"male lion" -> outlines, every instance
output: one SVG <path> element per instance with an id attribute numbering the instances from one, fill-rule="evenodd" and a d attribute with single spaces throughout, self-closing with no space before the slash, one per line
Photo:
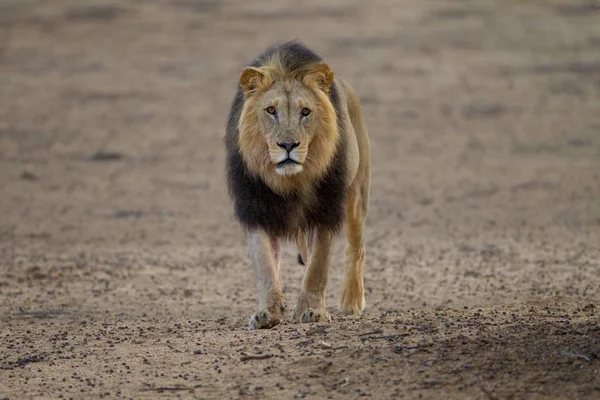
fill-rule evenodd
<path id="1" fill-rule="evenodd" d="M 299 262 L 307 264 L 301 293 L 293 313 L 293 320 L 297 322 L 331 321 L 324 305 L 333 236 L 345 225 L 349 244 L 344 279 L 340 295 L 340 311 L 359 315 L 364 310 L 363 266 L 364 260 L 363 231 L 367 212 L 370 187 L 370 157 L 368 133 L 363 120 L 358 96 L 348 83 L 334 76 L 330 67 L 318 56 L 299 42 L 293 41 L 270 47 L 243 70 L 229 116 L 225 136 L 229 192 L 233 200 L 236 216 L 248 233 L 249 253 L 257 282 L 258 309 L 249 320 L 249 329 L 270 328 L 280 323 L 285 309 L 284 298 L 279 280 L 280 239 L 295 239 L 299 249 Z"/>

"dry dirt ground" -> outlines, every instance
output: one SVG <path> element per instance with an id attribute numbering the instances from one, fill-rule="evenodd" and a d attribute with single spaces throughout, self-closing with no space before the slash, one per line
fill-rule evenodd
<path id="1" fill-rule="evenodd" d="M 600 9 L 597 2 L 560 1 L 303 1 L 125 0 L 121 1 L 1 0 L 0 9 L 0 399 L 59 398 L 89 399 L 110 398 L 477 398 L 600 398 Z M 331 324 L 297 325 L 287 322 L 270 331 L 249 332 L 244 327 L 255 306 L 255 292 L 243 234 L 234 219 L 224 183 L 223 127 L 242 66 L 271 43 L 297 37 L 326 57 L 336 72 L 352 82 L 361 96 L 372 142 L 373 164 L 372 198 L 367 230 L 367 311 L 360 319 L 335 315 Z M 295 263 L 295 249 L 287 246 L 282 261 L 282 278 L 289 305 L 299 293 L 303 268 Z M 337 241 L 327 306 L 334 311 L 343 263 L 343 241 Z"/>

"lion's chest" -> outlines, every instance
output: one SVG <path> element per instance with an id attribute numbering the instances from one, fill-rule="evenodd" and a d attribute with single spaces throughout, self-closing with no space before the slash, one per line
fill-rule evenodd
<path id="1" fill-rule="evenodd" d="M 327 230 L 335 233 L 342 227 L 344 218 L 347 186 L 347 176 L 345 152 L 338 149 L 332 164 L 318 182 L 314 183 L 310 190 L 310 195 L 305 195 L 294 193 L 283 195 L 276 193 L 260 178 L 251 174 L 238 152 L 230 152 L 229 157 L 229 164 L 228 168 L 230 191 L 235 203 L 235 213 L 242 225 L 249 229 L 261 229 L 272 235 L 282 237 L 293 237 L 299 229 L 310 230 Z"/>
<path id="2" fill-rule="evenodd" d="M 260 181 L 253 182 L 256 186 L 247 190 L 248 197 L 236 199 L 236 213 L 242 224 L 249 228 L 262 229 L 275 236 L 294 236 L 299 229 L 308 230 L 324 229 L 334 232 L 338 231 L 343 222 L 345 195 L 344 181 L 325 179 L 314 187 L 311 195 L 302 195 L 298 194 L 280 195 L 273 192 L 270 188 Z"/>

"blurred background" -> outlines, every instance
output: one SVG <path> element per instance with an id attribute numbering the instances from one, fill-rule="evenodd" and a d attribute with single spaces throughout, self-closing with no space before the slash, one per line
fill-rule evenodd
<path id="1" fill-rule="evenodd" d="M 597 397 L 600 350 L 597 310 L 600 299 L 600 9 L 597 1 L 556 0 L 334 0 L 330 1 L 108 0 L 0 0 L 0 398 L 50 397 L 98 398 L 175 396 L 285 398 L 328 395 L 349 398 L 370 394 L 380 398 L 517 398 L 541 396 Z M 331 326 L 282 325 L 271 331 L 243 331 L 257 303 L 245 239 L 226 192 L 223 137 L 226 120 L 242 68 L 270 44 L 298 38 L 321 56 L 358 91 L 372 142 L 372 188 L 365 242 L 366 314 L 358 320 L 333 314 Z M 290 311 L 299 293 L 304 269 L 296 263 L 296 249 L 287 245 L 282 258 L 281 277 Z M 326 306 L 334 312 L 343 268 L 344 240 L 337 240 Z M 264 354 L 259 360 L 242 361 L 247 355 Z"/>
<path id="2" fill-rule="evenodd" d="M 245 317 L 256 306 L 245 240 L 232 212 L 225 185 L 223 139 L 225 122 L 242 67 L 271 44 L 298 38 L 322 57 L 359 92 L 372 143 L 372 193 L 366 238 L 367 256 L 366 276 L 368 311 L 526 301 L 530 296 L 562 295 L 599 298 L 600 282 L 600 10 L 595 2 L 575 1 L 301 1 L 130 0 L 125 1 L 2 0 L 0 4 L 0 245 L 2 306 L 5 311 L 21 307 L 84 307 L 136 313 L 149 312 L 208 318 L 217 314 Z M 282 263 L 282 278 L 291 303 L 299 291 L 303 269 L 295 264 L 295 249 L 288 245 Z M 328 300 L 334 307 L 342 269 L 343 241 L 338 241 Z"/>

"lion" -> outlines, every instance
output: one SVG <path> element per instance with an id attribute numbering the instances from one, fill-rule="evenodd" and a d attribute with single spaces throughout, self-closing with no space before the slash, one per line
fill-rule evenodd
<path id="1" fill-rule="evenodd" d="M 249 254 L 256 281 L 259 308 L 249 319 L 248 329 L 272 328 L 283 320 L 286 307 L 279 278 L 281 241 L 294 240 L 299 248 L 298 261 L 306 266 L 301 293 L 292 314 L 294 322 L 330 322 L 331 316 L 324 306 L 333 239 L 344 226 L 348 243 L 344 280 L 340 290 L 339 309 L 342 313 L 360 315 L 365 307 L 363 276 L 364 256 L 363 232 L 367 215 L 370 191 L 370 143 L 358 96 L 350 84 L 334 74 L 330 66 L 298 40 L 271 46 L 242 71 L 227 123 L 225 139 L 228 190 L 234 204 L 235 215 L 247 234 Z"/>

